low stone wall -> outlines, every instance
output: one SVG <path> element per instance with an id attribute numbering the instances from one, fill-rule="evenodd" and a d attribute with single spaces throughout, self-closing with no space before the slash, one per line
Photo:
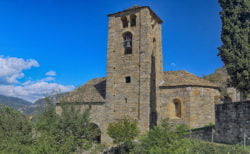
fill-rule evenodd
<path id="1" fill-rule="evenodd" d="M 229 144 L 242 144 L 244 140 L 244 135 L 246 140 L 246 144 L 250 145 L 250 101 L 247 101 L 243 102 L 238 102 L 222 104 L 218 104 L 215 109 L 216 111 L 216 122 L 215 131 L 216 129 L 215 138 L 216 142 L 224 143 Z"/>
<path id="2" fill-rule="evenodd" d="M 200 128 L 194 129 L 192 129 L 190 133 L 191 133 L 190 137 L 193 138 L 206 141 L 211 142 L 213 142 L 213 132 L 215 128 L 215 126 L 209 126 Z"/>

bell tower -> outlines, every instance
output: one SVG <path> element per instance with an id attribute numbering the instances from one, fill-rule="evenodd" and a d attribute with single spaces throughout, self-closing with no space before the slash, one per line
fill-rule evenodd
<path id="1" fill-rule="evenodd" d="M 157 99 L 159 82 L 161 81 L 162 67 L 162 50 L 161 25 L 162 21 L 149 7 L 145 6 L 143 7 L 135 6 L 126 10 L 112 14 L 109 14 L 108 37 L 107 75 L 106 96 L 106 108 L 110 114 L 107 116 L 108 122 L 112 122 L 114 120 L 122 119 L 126 116 L 138 121 L 139 126 L 142 132 L 147 130 L 157 123 L 157 104 L 159 104 Z"/>

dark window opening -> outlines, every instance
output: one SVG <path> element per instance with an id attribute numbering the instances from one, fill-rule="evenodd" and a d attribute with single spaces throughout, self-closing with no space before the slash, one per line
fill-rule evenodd
<path id="1" fill-rule="evenodd" d="M 132 15 L 131 14 L 130 19 L 131 24 L 130 25 L 131 27 L 136 26 L 136 17 L 137 19 L 136 15 Z"/>
<path id="2" fill-rule="evenodd" d="M 128 32 L 127 32 L 123 34 L 123 38 L 124 40 L 123 44 L 124 48 L 124 53 L 127 54 L 132 54 L 132 33 Z"/>
<path id="3" fill-rule="evenodd" d="M 175 112 L 175 116 L 181 118 L 182 115 L 181 110 L 181 101 L 178 99 L 174 99 Z"/>
<path id="4" fill-rule="evenodd" d="M 128 76 L 126 77 L 125 78 L 125 82 L 127 83 L 131 83 L 131 78 L 132 77 Z"/>
<path id="5" fill-rule="evenodd" d="M 153 48 L 154 52 L 156 49 L 156 40 L 157 39 L 153 38 Z"/>
<path id="6" fill-rule="evenodd" d="M 128 27 L 128 21 L 126 16 L 125 16 L 121 18 L 123 27 L 124 28 Z"/>

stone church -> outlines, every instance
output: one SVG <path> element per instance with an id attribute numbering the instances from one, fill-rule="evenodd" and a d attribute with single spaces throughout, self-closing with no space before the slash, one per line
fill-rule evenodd
<path id="1" fill-rule="evenodd" d="M 122 119 L 126 116 L 138 121 L 139 128 L 142 133 L 147 131 L 162 120 L 168 118 L 172 124 L 185 124 L 191 128 L 198 128 L 215 122 L 215 111 L 214 107 L 219 97 L 219 90 L 217 85 L 185 71 L 163 71 L 162 52 L 162 45 L 161 26 L 163 22 L 157 14 L 152 11 L 148 6 L 139 7 L 135 6 L 126 10 L 108 15 L 109 20 L 108 31 L 107 73 L 107 77 L 98 78 L 91 80 L 82 86 L 67 95 L 60 101 L 56 105 L 56 110 L 59 114 L 62 112 L 61 103 L 73 103 L 75 107 L 82 110 L 86 109 L 90 109 L 92 122 L 100 128 L 101 132 L 101 142 L 111 143 L 111 140 L 106 133 L 108 124 L 117 120 Z"/>

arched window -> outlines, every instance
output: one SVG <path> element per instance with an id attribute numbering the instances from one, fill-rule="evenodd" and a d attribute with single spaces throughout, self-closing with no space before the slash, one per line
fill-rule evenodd
<path id="1" fill-rule="evenodd" d="M 175 115 L 175 117 L 181 118 L 182 115 L 181 110 L 181 101 L 178 99 L 174 99 L 173 101 L 174 105 Z"/>
<path id="2" fill-rule="evenodd" d="M 130 16 L 130 25 L 131 27 L 136 26 L 136 17 L 137 19 L 136 14 L 135 16 L 134 14 Z"/>
<path id="3" fill-rule="evenodd" d="M 124 42 L 123 43 L 124 49 L 124 53 L 127 54 L 132 54 L 132 33 L 130 32 L 125 32 L 123 35 Z"/>
<path id="4" fill-rule="evenodd" d="M 128 21 L 126 16 L 122 16 L 124 17 L 121 17 L 123 28 L 129 27 L 128 26 Z"/>

